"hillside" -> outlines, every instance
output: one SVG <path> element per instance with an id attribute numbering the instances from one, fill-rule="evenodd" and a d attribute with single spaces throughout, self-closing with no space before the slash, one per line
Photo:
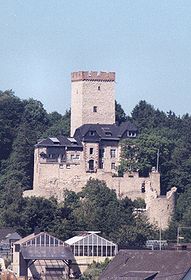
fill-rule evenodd
<path id="1" fill-rule="evenodd" d="M 155 230 L 146 221 L 135 218 L 132 214 L 137 202 L 132 202 L 127 199 L 119 201 L 113 193 L 107 189 L 103 182 L 88 182 L 84 192 L 77 195 L 71 192 L 67 193 L 65 202 L 60 206 L 54 199 L 48 200 L 40 198 L 22 198 L 22 191 L 31 188 L 32 184 L 33 164 L 33 148 L 38 139 L 59 134 L 69 135 L 70 123 L 70 114 L 69 110 L 63 116 L 57 112 L 47 113 L 40 102 L 32 99 L 22 100 L 15 96 L 12 91 L 0 92 L 0 210 L 0 225 L 15 227 L 24 235 L 32 232 L 37 225 L 43 230 L 48 230 L 53 232 L 63 239 L 70 237 L 74 231 L 90 229 L 102 230 L 103 234 L 113 238 L 123 246 L 141 246 L 146 237 L 155 236 Z M 175 216 L 169 230 L 166 234 L 167 238 L 175 239 L 177 224 L 189 226 L 191 222 L 190 217 L 191 206 L 190 202 L 191 190 L 191 128 L 191 117 L 187 113 L 181 117 L 176 115 L 172 112 L 165 113 L 142 100 L 133 110 L 131 116 L 126 116 L 120 104 L 116 103 L 116 118 L 119 123 L 127 118 L 134 122 L 139 130 L 139 136 L 134 142 L 134 150 L 129 149 L 129 142 L 123 142 L 123 155 L 120 168 L 121 173 L 127 169 L 139 169 L 141 176 L 146 176 L 153 166 L 157 166 L 157 153 L 159 153 L 159 169 L 161 176 L 162 193 L 166 193 L 172 186 L 176 186 L 178 190 L 178 197 Z M 106 196 L 111 196 L 111 201 L 105 201 L 101 204 L 97 203 L 102 192 L 106 192 Z M 90 188 L 91 184 L 97 185 L 97 193 L 91 194 L 95 198 L 90 200 Z M 132 238 L 127 244 L 126 236 L 127 230 Z M 92 202 L 96 211 L 90 214 L 87 209 L 92 209 Z M 109 210 L 103 215 L 103 207 Z M 81 198 L 86 197 L 86 204 Z M 100 221 L 92 224 L 92 220 Z M 120 218 L 116 219 L 116 212 Z M 134 161 L 135 155 L 138 162 Z"/>

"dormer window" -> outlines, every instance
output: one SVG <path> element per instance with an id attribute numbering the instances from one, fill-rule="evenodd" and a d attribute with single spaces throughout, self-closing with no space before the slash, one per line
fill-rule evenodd
<path id="1" fill-rule="evenodd" d="M 104 132 L 106 136 L 112 136 L 112 133 L 109 127 L 103 127 Z"/>
<path id="2" fill-rule="evenodd" d="M 112 133 L 110 132 L 105 132 L 105 135 L 108 136 L 112 136 Z"/>
<path id="3" fill-rule="evenodd" d="M 136 132 L 132 131 L 127 131 L 127 136 L 132 138 L 136 137 Z"/>
<path id="4" fill-rule="evenodd" d="M 89 131 L 89 136 L 95 136 L 96 132 L 94 131 Z"/>

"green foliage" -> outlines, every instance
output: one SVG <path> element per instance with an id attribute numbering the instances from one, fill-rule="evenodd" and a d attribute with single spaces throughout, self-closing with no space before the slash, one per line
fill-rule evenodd
<path id="1" fill-rule="evenodd" d="M 33 228 L 32 221 L 28 222 L 32 225 L 27 229 L 26 225 L 21 221 L 20 212 L 24 211 L 24 206 L 26 203 L 33 207 L 28 201 L 22 199 L 22 191 L 32 187 L 33 173 L 33 160 L 34 146 L 39 138 L 42 138 L 45 133 L 49 137 L 49 130 L 61 133 L 60 132 L 63 125 L 62 131 L 68 134 L 69 128 L 70 112 L 68 112 L 63 116 L 57 113 L 48 114 L 44 108 L 41 102 L 33 99 L 25 100 L 21 100 L 11 91 L 0 92 L 0 173 L 0 225 L 6 225 L 24 227 L 23 233 L 31 232 Z"/>
<path id="2" fill-rule="evenodd" d="M 103 236 L 117 242 L 122 247 L 130 246 L 139 247 L 143 246 L 147 237 L 151 235 L 151 231 L 154 230 L 147 222 L 139 217 L 135 217 L 133 213 L 136 205 L 129 198 L 118 199 L 115 192 L 106 186 L 105 182 L 93 179 L 89 180 L 83 190 L 77 194 L 66 190 L 64 202 L 59 204 L 53 199 L 47 199 L 38 197 L 22 198 L 22 186 L 12 179 L 8 185 L 0 200 L 1 202 L 0 209 L 1 207 L 0 220 L 2 226 L 10 226 L 16 228 L 20 234 L 24 236 L 33 232 L 36 227 L 43 231 L 47 231 L 55 235 L 59 238 L 63 240 L 70 238 L 80 231 L 87 231 L 91 230 L 100 231 Z M 124 235 L 126 231 L 128 234 Z"/>
<path id="3" fill-rule="evenodd" d="M 128 199 L 122 200 L 120 201 L 118 200 L 115 192 L 106 186 L 105 182 L 93 179 L 90 179 L 87 183 L 83 191 L 79 194 L 81 199 L 80 200 L 80 208 L 77 208 L 76 214 L 78 218 L 79 223 L 84 225 L 85 229 L 91 230 L 100 231 L 106 235 L 106 236 L 110 236 L 111 231 L 115 231 L 119 226 L 127 221 L 130 223 L 133 218 L 133 213 L 132 215 L 133 207 L 132 202 Z"/>
<path id="4" fill-rule="evenodd" d="M 62 135 L 69 136 L 70 134 L 70 119 L 71 111 L 69 110 L 70 111 L 66 111 L 64 116 L 61 115 L 56 112 L 49 114 L 49 118 L 51 126 L 49 127 L 43 135 L 43 137 L 53 136 L 58 135 Z"/>
<path id="5" fill-rule="evenodd" d="M 191 118 L 187 113 L 181 118 L 171 111 L 166 114 L 160 111 L 144 101 L 141 101 L 134 109 L 132 113 L 132 118 L 139 129 L 140 134 L 139 138 L 135 141 L 138 148 L 138 154 L 137 156 L 139 164 L 139 170 L 142 175 L 147 175 L 153 165 L 156 167 L 156 160 L 157 148 L 160 152 L 159 163 L 159 170 L 161 174 L 161 178 L 162 194 L 163 194 L 173 186 L 176 186 L 178 190 L 178 197 L 175 214 L 169 228 L 165 233 L 166 238 L 174 241 L 176 239 L 177 229 L 178 225 L 191 226 L 190 194 L 191 186 Z M 121 169 L 126 167 L 124 164 L 125 160 L 125 156 L 121 161 L 122 163 Z"/>
<path id="6" fill-rule="evenodd" d="M 151 239 L 154 238 L 155 234 L 155 228 L 149 224 L 147 220 L 143 216 L 139 216 L 135 218 L 134 219 L 133 224 L 124 224 L 119 227 L 112 235 L 112 239 L 119 245 L 119 248 L 139 248 L 144 247 L 145 244 L 147 239 Z"/>
<path id="7" fill-rule="evenodd" d="M 82 280 L 98 280 L 99 278 L 99 277 L 105 268 L 106 268 L 110 261 L 107 257 L 104 262 L 97 262 L 93 261 L 93 263 L 89 265 L 88 266 L 88 267 L 84 273 L 84 275 L 79 279 Z"/>
<path id="8" fill-rule="evenodd" d="M 166 116 L 164 112 L 157 110 L 151 105 L 149 104 L 145 101 L 140 101 L 138 105 L 136 106 L 135 107 L 132 112 L 132 121 L 136 124 L 139 131 L 142 131 L 146 129 L 159 128 L 163 125 L 162 124 L 166 121 Z"/>
<path id="9" fill-rule="evenodd" d="M 115 118 L 116 124 L 117 122 L 120 126 L 121 123 L 126 121 L 127 119 L 127 117 L 125 113 L 120 104 L 116 101 L 115 102 Z"/>
<path id="10" fill-rule="evenodd" d="M 3 159 L 7 159 L 10 153 L 11 153 L 12 145 L 14 138 L 16 135 L 18 126 L 21 120 L 23 111 L 24 111 L 24 106 L 20 99 L 14 96 L 14 94 L 12 90 L 8 91 L 4 92 L 0 91 L 0 152 L 0 164 Z"/>
<path id="11" fill-rule="evenodd" d="M 146 208 L 146 204 L 144 200 L 142 198 L 138 198 L 134 200 L 133 203 L 135 208 L 140 209 L 138 208 L 142 209 L 145 209 Z"/>
<path id="12" fill-rule="evenodd" d="M 161 182 L 165 189 L 169 189 L 172 185 L 171 179 L 175 177 L 170 178 L 170 172 L 169 168 L 173 164 L 172 161 L 173 151 L 175 144 L 173 138 L 172 140 L 167 137 L 162 135 L 157 131 L 154 130 L 152 131 L 143 132 L 143 133 L 139 135 L 137 139 L 130 139 L 122 141 L 122 149 L 121 160 L 119 170 L 128 171 L 139 171 L 140 175 L 145 177 L 149 175 L 149 173 L 153 167 L 157 167 L 157 155 L 159 151 L 159 170 L 161 173 Z"/>
<path id="13" fill-rule="evenodd" d="M 65 201 L 59 205 L 55 201 L 36 198 L 22 198 L 22 191 L 32 187 L 33 161 L 33 147 L 39 138 L 62 134 L 69 135 L 70 127 L 70 111 L 66 111 L 63 116 L 57 112 L 47 113 L 41 102 L 32 99 L 22 100 L 15 96 L 12 89 L 4 92 L 0 91 L 0 221 L 0 225 L 17 227 L 24 236 L 32 232 L 37 225 L 43 230 L 48 230 L 63 239 L 67 239 L 77 232 L 83 230 L 99 230 L 108 238 L 112 237 L 123 246 L 142 246 L 146 237 L 156 230 L 148 225 L 147 221 L 139 221 L 133 214 L 133 209 L 138 207 L 140 202 L 133 202 L 126 198 L 118 201 L 115 192 L 107 188 L 104 182 L 96 180 L 90 180 L 80 194 L 65 192 Z M 159 149 L 159 169 L 161 176 L 162 194 L 175 185 L 178 189 L 178 197 L 176 211 L 166 237 L 175 238 L 177 225 L 191 226 L 190 194 L 191 186 L 191 116 L 187 114 L 181 117 L 170 111 L 166 113 L 156 109 L 145 101 L 140 101 L 138 105 L 133 109 L 131 118 L 127 116 L 119 103 L 115 102 L 116 120 L 119 124 L 130 118 L 137 126 L 139 130 L 139 135 L 137 139 L 129 140 L 122 142 L 122 154 L 119 172 L 122 176 L 124 171 L 139 171 L 140 175 L 147 176 L 153 166 L 157 166 L 157 153 Z M 36 218 L 32 218 L 31 213 Z"/>
<path id="14" fill-rule="evenodd" d="M 1 149 L 0 158 L 0 181 L 2 180 L 1 177 L 5 175 L 8 179 L 10 175 L 15 172 L 22 174 L 22 183 L 22 187 L 26 189 L 32 187 L 33 165 L 33 156 L 34 146 L 39 138 L 46 136 L 56 135 L 62 133 L 65 135 L 69 135 L 70 124 L 70 111 L 66 111 L 65 115 L 63 116 L 55 112 L 48 114 L 43 107 L 42 103 L 36 100 L 32 99 L 22 101 L 17 97 L 14 94 L 11 90 L 4 92 L 0 91 L 0 151 Z"/>
<path id="15" fill-rule="evenodd" d="M 121 173 L 122 174 L 127 171 L 132 172 L 138 171 L 139 169 L 138 155 L 139 149 L 136 139 L 128 139 L 121 142 L 121 159 L 119 169 L 118 167 L 119 173 Z"/>

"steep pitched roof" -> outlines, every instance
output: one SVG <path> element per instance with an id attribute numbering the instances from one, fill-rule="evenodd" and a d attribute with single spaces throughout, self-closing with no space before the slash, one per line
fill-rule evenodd
<path id="1" fill-rule="evenodd" d="M 51 146 L 62 147 L 82 147 L 82 146 L 81 142 L 77 139 L 71 138 L 72 137 L 68 137 L 61 135 L 60 135 L 56 137 L 49 137 L 45 139 L 40 140 L 35 146 L 38 147 L 46 147 Z"/>
<path id="2" fill-rule="evenodd" d="M 82 143 L 80 142 L 85 140 L 84 139 L 92 140 L 92 137 L 89 137 L 88 132 L 92 131 L 96 133 L 96 139 L 97 141 L 104 140 L 112 140 L 119 141 L 122 137 L 123 135 L 126 131 L 137 132 L 137 127 L 136 129 L 135 125 L 128 121 L 126 121 L 119 126 L 116 124 L 85 124 L 76 129 L 74 136 L 75 137 L 68 137 L 61 135 L 55 137 L 49 137 L 45 139 L 42 139 L 34 146 L 37 147 L 78 147 L 82 148 Z M 125 137 L 128 138 L 128 136 Z"/>
<path id="3" fill-rule="evenodd" d="M 107 280 L 136 279 L 159 279 L 178 280 L 182 279 L 187 274 L 191 267 L 191 252 L 185 251 L 168 251 L 166 250 L 162 251 L 132 250 L 120 250 L 118 254 L 107 267 L 100 277 L 100 280 Z M 151 278 L 146 278 L 142 277 L 145 273 L 145 277 L 149 277 L 149 272 Z M 141 278 L 135 278 L 141 275 L 142 274 Z"/>
<path id="4" fill-rule="evenodd" d="M 117 140 L 119 141 L 123 134 L 127 131 L 137 132 L 137 127 L 136 129 L 135 125 L 128 121 L 123 123 L 119 126 L 116 124 L 85 124 L 79 127 L 75 132 L 74 137 L 83 141 L 83 139 L 87 137 L 89 132 L 94 131 L 98 136 L 99 140 Z"/>
<path id="5" fill-rule="evenodd" d="M 121 123 L 120 127 L 119 125 L 120 135 L 122 135 L 127 129 L 128 131 L 137 132 L 137 128 L 134 124 L 129 121 L 127 121 L 122 123 Z"/>

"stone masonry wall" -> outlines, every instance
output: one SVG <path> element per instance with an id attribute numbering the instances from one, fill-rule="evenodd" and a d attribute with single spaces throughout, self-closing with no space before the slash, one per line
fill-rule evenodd
<path id="1" fill-rule="evenodd" d="M 172 216 L 174 212 L 175 205 L 176 189 L 174 186 L 167 194 L 166 196 L 158 196 L 155 194 L 151 192 L 147 191 L 147 194 L 145 200 L 147 207 L 147 212 L 146 210 L 147 216 L 148 218 L 151 223 L 162 229 L 166 229 L 168 226 Z"/>
<path id="2" fill-rule="evenodd" d="M 124 174 L 124 177 L 114 177 L 112 172 L 105 172 L 104 170 L 98 169 L 96 173 L 86 173 L 85 165 L 82 154 L 80 160 L 70 165 L 55 163 L 43 163 L 43 159 L 39 162 L 39 149 L 35 149 L 34 185 L 32 190 L 24 192 L 24 196 L 41 196 L 47 198 L 54 196 L 58 201 L 62 201 L 64 197 L 64 192 L 66 189 L 78 192 L 82 189 L 90 178 L 96 178 L 94 179 L 104 180 L 109 188 L 115 190 L 118 197 L 123 197 L 127 196 L 133 200 L 137 198 L 141 198 L 145 200 L 147 206 L 146 210 L 149 221 L 163 228 L 166 228 L 174 210 L 174 200 L 175 188 L 165 196 L 160 196 L 160 173 L 153 171 L 148 178 L 140 177 L 137 172 Z M 145 187 L 144 193 L 142 188 L 143 184 Z"/>
<path id="3" fill-rule="evenodd" d="M 115 81 L 115 72 L 106 72 L 88 71 L 77 71 L 79 72 L 75 72 L 71 73 L 71 80 L 72 82 L 77 81 L 89 80 L 94 81 Z"/>

